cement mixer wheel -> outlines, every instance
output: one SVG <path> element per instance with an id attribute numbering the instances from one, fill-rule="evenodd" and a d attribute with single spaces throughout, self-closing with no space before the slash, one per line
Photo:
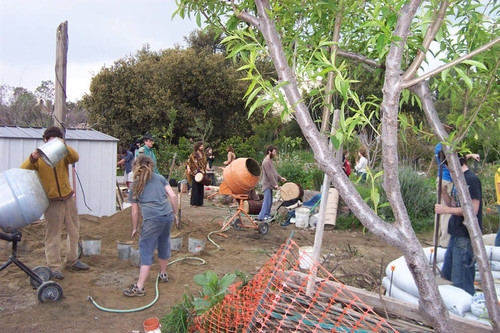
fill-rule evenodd
<path id="1" fill-rule="evenodd" d="M 47 281 L 43 283 L 42 283 L 38 289 L 37 294 L 38 298 L 41 303 L 49 302 L 53 302 L 57 301 L 61 299 L 63 295 L 63 290 L 61 286 L 56 282 L 52 281 Z"/>
<path id="2" fill-rule="evenodd" d="M 38 266 L 33 269 L 34 274 L 35 272 L 38 276 L 43 282 L 48 281 L 52 278 L 53 274 L 49 267 L 43 266 Z M 31 286 L 35 289 L 39 287 L 40 285 L 36 280 L 30 277 L 30 282 Z"/>
<path id="3" fill-rule="evenodd" d="M 264 235 L 268 233 L 269 229 L 269 224 L 267 222 L 263 222 L 259 224 L 258 229 L 259 233 L 264 234 Z"/>
<path id="4" fill-rule="evenodd" d="M 236 218 L 233 223 L 233 228 L 238 231 L 240 231 L 241 230 L 243 226 L 242 221 L 238 218 Z"/>

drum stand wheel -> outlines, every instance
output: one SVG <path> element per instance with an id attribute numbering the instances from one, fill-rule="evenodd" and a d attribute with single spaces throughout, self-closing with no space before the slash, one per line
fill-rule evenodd
<path id="1" fill-rule="evenodd" d="M 61 286 L 56 282 L 52 281 L 46 281 L 41 284 L 38 288 L 37 294 L 38 298 L 41 303 L 50 302 L 54 302 L 60 300 L 63 294 L 63 290 Z"/>

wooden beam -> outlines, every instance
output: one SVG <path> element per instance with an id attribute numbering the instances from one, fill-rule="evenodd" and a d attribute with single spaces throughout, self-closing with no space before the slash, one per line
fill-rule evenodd
<path id="1" fill-rule="evenodd" d="M 66 82 L 67 62 L 68 40 L 68 22 L 66 21 L 58 26 L 56 36 L 56 54 L 55 77 L 55 99 L 53 123 L 54 126 L 64 127 L 65 120 L 66 110 Z M 64 134 L 64 128 L 63 129 Z"/>
<path id="2" fill-rule="evenodd" d="M 398 317 L 420 322 L 427 326 L 432 327 L 430 322 L 421 312 L 418 306 L 399 300 L 358 288 L 344 285 L 330 280 L 316 279 L 324 284 L 323 290 L 317 294 L 322 296 L 331 298 L 336 294 L 335 300 L 341 302 L 350 303 L 352 300 L 345 297 L 345 293 L 337 293 L 336 291 L 340 289 L 348 290 L 351 293 L 356 296 L 365 304 L 378 313 L 383 313 L 387 312 Z M 456 333 L 486 333 L 493 332 L 492 327 L 473 321 L 464 319 L 464 318 L 450 313 L 450 319 Z M 306 286 L 305 279 L 309 276 L 304 273 L 296 271 L 292 272 L 288 271 L 284 273 L 297 285 Z"/>

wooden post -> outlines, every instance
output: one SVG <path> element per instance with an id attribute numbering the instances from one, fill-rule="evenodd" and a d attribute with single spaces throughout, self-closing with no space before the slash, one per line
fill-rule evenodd
<path id="1" fill-rule="evenodd" d="M 68 22 L 66 21 L 58 26 L 56 36 L 56 54 L 55 77 L 55 107 L 53 119 L 53 125 L 61 127 L 64 134 L 64 125 L 66 113 L 66 82 L 67 62 L 68 40 Z"/>

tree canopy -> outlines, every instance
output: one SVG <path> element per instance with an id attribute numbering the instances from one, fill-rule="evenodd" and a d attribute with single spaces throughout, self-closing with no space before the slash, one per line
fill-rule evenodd
<path id="1" fill-rule="evenodd" d="M 84 104 L 90 112 L 90 122 L 95 128 L 120 138 L 124 143 L 129 142 L 147 132 L 166 133 L 166 128 L 172 127 L 171 135 L 175 143 L 182 136 L 192 137 L 196 140 L 204 139 L 212 144 L 221 142 L 235 135 L 248 136 L 252 134 L 252 125 L 259 123 L 263 118 L 262 113 L 258 113 L 256 117 L 248 118 L 248 110 L 242 98 L 250 83 L 244 80 L 244 73 L 238 71 L 235 62 L 225 59 L 224 47 L 214 42 L 213 34 L 198 31 L 192 33 L 188 39 L 191 46 L 185 49 L 177 48 L 154 52 L 145 47 L 134 55 L 116 61 L 112 67 L 104 68 L 91 80 L 90 94 L 84 97 Z"/>

